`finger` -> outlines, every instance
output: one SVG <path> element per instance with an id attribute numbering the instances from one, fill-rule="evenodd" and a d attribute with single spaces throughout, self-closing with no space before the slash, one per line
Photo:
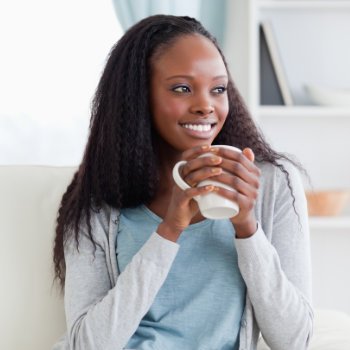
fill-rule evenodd
<path id="1" fill-rule="evenodd" d="M 219 156 L 223 157 L 225 159 L 231 160 L 237 162 L 241 164 L 248 170 L 253 173 L 254 173 L 259 176 L 260 176 L 260 170 L 256 167 L 254 163 L 248 159 L 244 153 L 224 148 L 219 148 L 219 150 L 216 155 Z"/>
<path id="2" fill-rule="evenodd" d="M 232 191 L 219 187 L 215 186 L 214 191 L 217 194 L 228 199 L 233 201 L 237 203 L 241 211 L 242 210 L 252 210 L 254 207 L 256 202 L 256 198 L 247 196 L 240 193 L 236 191 Z"/>
<path id="3" fill-rule="evenodd" d="M 257 181 L 252 184 L 242 180 L 240 177 L 227 174 L 223 173 L 223 174 L 216 176 L 210 178 L 214 181 L 217 181 L 227 185 L 231 187 L 240 193 L 241 193 L 248 196 L 252 196 L 254 197 L 257 192 L 259 188 L 259 182 Z"/>
<path id="4" fill-rule="evenodd" d="M 202 154 L 210 152 L 211 153 L 216 154 L 218 150 L 217 148 L 211 148 L 211 146 L 209 145 L 202 145 L 204 146 L 200 146 L 194 147 L 183 152 L 182 157 L 183 160 L 190 160 L 196 158 Z"/>
<path id="5" fill-rule="evenodd" d="M 253 152 L 250 148 L 245 148 L 242 152 L 248 159 L 249 160 L 252 162 L 254 162 L 255 158 L 255 156 Z"/>
<path id="6" fill-rule="evenodd" d="M 183 190 L 184 196 L 184 197 L 188 200 L 192 199 L 197 196 L 212 192 L 215 188 L 215 186 L 211 185 L 206 185 L 208 186 L 203 186 L 191 188 L 184 191 Z"/>
<path id="7" fill-rule="evenodd" d="M 248 183 L 254 187 L 259 187 L 259 183 L 260 171 L 258 168 L 258 172 L 253 172 L 249 171 L 246 167 L 239 162 L 225 159 L 223 159 L 223 160 L 220 164 L 220 168 L 227 172 L 232 176 L 232 175 L 240 177 L 242 180 Z"/>
<path id="8" fill-rule="evenodd" d="M 196 158 L 192 160 L 186 161 L 188 162 L 182 166 L 181 170 L 181 174 L 183 178 L 185 177 L 192 172 L 193 172 L 199 169 L 207 167 L 213 167 L 214 165 L 218 165 L 222 162 L 222 158 L 221 157 L 213 156 L 204 156 L 202 157 Z"/>
<path id="9" fill-rule="evenodd" d="M 200 182 L 221 174 L 222 172 L 222 168 L 216 167 L 204 167 L 199 170 L 192 172 L 188 175 L 183 178 L 191 187 L 195 187 Z"/>

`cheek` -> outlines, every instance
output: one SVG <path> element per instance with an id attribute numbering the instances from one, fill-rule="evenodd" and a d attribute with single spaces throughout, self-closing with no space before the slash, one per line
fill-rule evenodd
<path id="1" fill-rule="evenodd" d="M 225 98 L 217 107 L 218 114 L 220 119 L 225 120 L 228 114 L 229 110 L 229 104 L 227 98 Z"/>
<path id="2" fill-rule="evenodd" d="M 167 120 L 174 118 L 175 119 L 179 117 L 184 114 L 185 110 L 185 108 L 182 104 L 175 100 L 171 99 L 163 99 L 160 101 L 158 101 L 158 106 L 157 110 L 162 114 L 163 118 L 166 117 Z"/>

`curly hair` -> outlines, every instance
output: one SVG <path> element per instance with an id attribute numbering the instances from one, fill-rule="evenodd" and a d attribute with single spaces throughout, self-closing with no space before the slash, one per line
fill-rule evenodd
<path id="1" fill-rule="evenodd" d="M 92 103 L 88 142 L 80 165 L 62 198 L 58 213 L 53 254 L 55 279 L 59 280 L 62 290 L 65 282 L 65 271 L 64 248 L 67 238 L 74 235 L 77 245 L 79 241 L 79 226 L 82 219 L 87 221 L 89 237 L 95 245 L 91 229 L 91 210 L 101 207 L 103 203 L 116 208 L 132 207 L 145 203 L 150 203 L 155 195 L 159 179 L 158 175 L 158 159 L 152 122 L 152 114 L 149 101 L 150 61 L 160 55 L 180 37 L 186 35 L 201 35 L 209 39 L 216 47 L 220 53 L 228 71 L 227 64 L 215 38 L 195 18 L 166 15 L 155 15 L 142 20 L 129 29 L 111 50 Z M 226 144 L 241 148 L 250 147 L 255 154 L 257 160 L 269 162 L 279 167 L 286 175 L 291 189 L 288 173 L 278 160 L 283 158 L 289 160 L 285 155 L 275 152 L 264 139 L 251 117 L 229 74 L 228 90 L 229 110 L 224 126 L 212 144 Z"/>

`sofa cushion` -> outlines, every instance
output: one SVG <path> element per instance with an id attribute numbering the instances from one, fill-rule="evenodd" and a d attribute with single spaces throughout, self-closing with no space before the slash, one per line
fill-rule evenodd
<path id="1" fill-rule="evenodd" d="M 0 329 L 2 334 L 0 338 L 0 349 L 48 350 L 54 343 L 65 331 L 65 323 L 63 303 L 57 285 L 53 286 L 53 273 L 52 252 L 56 218 L 60 200 L 76 169 L 75 167 L 27 166 L 14 166 L 0 166 L 0 216 L 1 234 L 0 257 L 1 293 L 0 301 L 1 317 Z"/>
<path id="2" fill-rule="evenodd" d="M 350 350 L 350 316 L 344 312 L 326 309 L 314 309 L 314 330 L 312 339 L 310 344 L 308 350 Z M 258 348 L 258 350 L 271 350 L 265 343 L 262 338 L 260 338 Z"/>

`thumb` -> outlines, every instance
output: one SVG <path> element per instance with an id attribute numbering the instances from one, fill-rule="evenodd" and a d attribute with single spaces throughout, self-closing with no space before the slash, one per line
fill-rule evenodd
<path id="1" fill-rule="evenodd" d="M 254 162 L 255 158 L 255 156 L 253 152 L 250 148 L 246 148 L 241 152 L 252 162 Z"/>

